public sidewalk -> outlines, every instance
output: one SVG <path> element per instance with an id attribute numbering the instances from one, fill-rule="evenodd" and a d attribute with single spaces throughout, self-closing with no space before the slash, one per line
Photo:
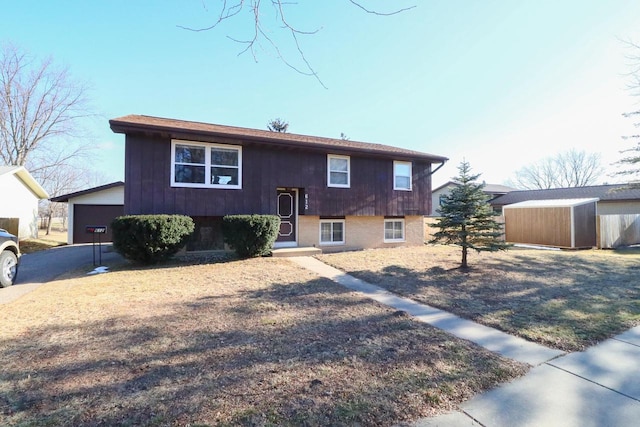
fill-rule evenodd
<path id="1" fill-rule="evenodd" d="M 582 352 L 567 354 L 561 351 L 548 348 L 456 316 L 444 311 L 393 294 L 379 287 L 360 280 L 310 257 L 297 257 L 290 260 L 320 275 L 367 296 L 383 304 L 405 311 L 419 320 L 444 330 L 456 336 L 473 342 L 500 355 L 534 366 L 527 375 L 475 397 L 461 405 L 461 411 L 430 418 L 426 418 L 414 423 L 414 427 L 447 427 L 470 426 L 499 427 L 536 426 L 553 427 L 634 427 L 640 425 L 640 327 L 635 328 Z"/>

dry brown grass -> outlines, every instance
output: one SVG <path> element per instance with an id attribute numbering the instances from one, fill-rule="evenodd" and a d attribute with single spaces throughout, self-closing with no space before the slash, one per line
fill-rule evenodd
<path id="1" fill-rule="evenodd" d="M 39 238 L 37 239 L 26 239 L 20 241 L 20 249 L 22 253 L 26 254 L 48 249 L 58 246 L 67 245 L 67 231 L 52 229 L 49 235 L 46 234 L 46 230 L 40 229 L 38 234 Z"/>
<path id="2" fill-rule="evenodd" d="M 515 248 L 505 252 L 487 253 L 469 252 L 470 270 L 460 270 L 460 247 L 427 245 L 422 247 L 369 250 L 357 252 L 321 255 L 321 260 L 362 279 L 402 295 L 549 346 L 569 351 L 581 350 L 640 323 L 640 252 L 633 250 L 610 251 L 605 250 L 557 251 Z"/>
<path id="3" fill-rule="evenodd" d="M 0 424 L 22 426 L 75 425 L 144 425 L 148 426 L 225 425 L 265 426 L 270 425 L 388 425 L 446 411 L 475 393 L 525 373 L 525 366 L 506 360 L 371 301 L 281 259 L 265 258 L 205 265 L 167 265 L 152 269 L 129 267 L 103 275 L 79 277 L 50 283 L 2 308 L 4 322 L 0 332 Z"/>

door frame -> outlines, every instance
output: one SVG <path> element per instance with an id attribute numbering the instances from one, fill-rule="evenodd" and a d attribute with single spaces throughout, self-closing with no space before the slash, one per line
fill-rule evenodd
<path id="1" fill-rule="evenodd" d="M 274 248 L 298 247 L 299 233 L 299 188 L 295 188 L 277 187 L 276 190 L 276 206 L 278 206 L 278 201 L 277 199 L 278 195 L 277 191 L 288 191 L 294 193 L 294 197 L 293 206 L 295 214 L 295 231 L 294 229 L 295 237 L 295 241 L 278 242 L 277 240 L 274 244 Z M 278 215 L 277 210 L 275 215 Z"/>

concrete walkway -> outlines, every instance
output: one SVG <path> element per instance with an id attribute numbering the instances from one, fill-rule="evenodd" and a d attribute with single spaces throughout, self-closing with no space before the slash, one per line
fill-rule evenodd
<path id="1" fill-rule="evenodd" d="M 502 356 L 530 364 L 534 367 L 527 375 L 476 397 L 462 404 L 460 411 L 436 417 L 423 419 L 415 423 L 414 427 L 447 427 L 470 426 L 499 427 L 529 426 L 560 427 L 634 427 L 640 425 L 640 327 L 635 328 L 582 352 L 568 354 L 545 347 L 453 315 L 438 309 L 393 294 L 383 289 L 353 277 L 310 257 L 298 257 L 290 260 L 352 290 L 360 292 L 381 303 L 407 312 L 419 320 L 444 330 L 456 336 L 473 342 Z"/>

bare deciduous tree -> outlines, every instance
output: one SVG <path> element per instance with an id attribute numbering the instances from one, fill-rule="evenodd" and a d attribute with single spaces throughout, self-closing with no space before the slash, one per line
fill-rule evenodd
<path id="1" fill-rule="evenodd" d="M 548 157 L 530 165 L 524 167 L 516 172 L 515 177 L 510 183 L 514 187 L 525 189 L 545 189 L 558 188 L 581 187 L 595 184 L 605 171 L 601 165 L 601 155 L 597 153 L 590 153 L 573 149 L 568 151 L 560 153 L 554 157 Z"/>
<path id="2" fill-rule="evenodd" d="M 640 134 L 636 133 L 631 135 L 627 135 L 622 137 L 624 141 L 631 143 L 631 147 L 620 152 L 625 156 L 616 163 L 621 169 L 615 175 L 624 175 L 628 176 L 640 174 Z M 632 53 L 626 56 L 630 63 L 630 68 L 628 88 L 632 96 L 640 96 L 640 45 L 630 41 L 624 41 L 627 48 L 631 49 Z M 634 126 L 640 129 L 640 121 L 637 120 L 640 116 L 640 110 L 622 114 L 625 117 L 634 120 Z"/>
<path id="3" fill-rule="evenodd" d="M 3 44 L 0 48 L 0 164 L 25 166 L 52 197 L 77 190 L 87 183 L 88 169 L 82 166 L 81 160 L 93 150 L 88 143 L 75 141 L 79 137 L 85 136 L 79 122 L 92 115 L 89 111 L 86 86 L 71 78 L 68 68 L 55 67 L 51 58 L 39 61 L 12 44 Z M 61 209 L 61 204 L 42 201 L 40 209 L 49 220 Z"/>
<path id="4" fill-rule="evenodd" d="M 212 24 L 204 27 L 196 28 L 188 26 L 178 25 L 179 28 L 197 32 L 213 30 L 226 21 L 243 16 L 251 23 L 248 37 L 240 38 L 227 35 L 229 39 L 245 46 L 239 54 L 250 52 L 257 63 L 257 51 L 264 49 L 264 45 L 271 49 L 284 64 L 299 73 L 304 75 L 313 76 L 322 86 L 326 87 L 305 55 L 299 37 L 317 34 L 321 28 L 304 30 L 289 21 L 287 8 L 296 7 L 297 3 L 284 0 L 237 0 L 233 1 L 221 0 L 221 8 Z M 289 37 L 293 44 L 293 48 L 300 61 L 300 65 L 296 65 L 284 54 L 282 49 L 276 40 L 281 31 Z M 348 2 L 369 14 L 381 16 L 391 16 L 415 8 L 415 5 L 396 9 L 388 12 L 379 11 L 365 7 L 361 1 L 347 0 Z"/>
<path id="5" fill-rule="evenodd" d="M 51 58 L 38 62 L 20 49 L 10 44 L 5 44 L 0 51 L 0 160 L 7 165 L 26 165 L 31 155 L 39 149 L 44 151 L 45 145 L 56 138 L 77 136 L 77 123 L 79 119 L 89 116 L 87 105 L 86 87 L 71 78 L 67 69 L 54 67 Z M 52 151 L 57 154 L 62 151 L 53 147 L 45 147 L 48 154 Z M 72 149 L 69 156 L 75 155 Z"/>

